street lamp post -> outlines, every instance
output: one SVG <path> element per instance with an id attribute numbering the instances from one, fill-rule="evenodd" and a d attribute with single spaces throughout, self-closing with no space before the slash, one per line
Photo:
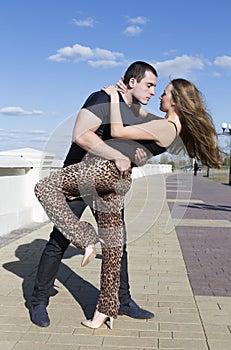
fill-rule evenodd
<path id="1" fill-rule="evenodd" d="M 231 136 L 231 123 L 227 124 L 228 123 L 224 122 L 221 125 L 222 131 L 224 131 L 220 134 L 217 135 L 222 135 Z M 231 142 L 229 142 L 229 150 L 230 154 L 229 167 L 229 185 L 231 185 Z"/>

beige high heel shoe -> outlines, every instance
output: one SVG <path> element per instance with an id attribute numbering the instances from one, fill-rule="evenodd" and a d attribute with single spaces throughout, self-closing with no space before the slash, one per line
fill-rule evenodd
<path id="1" fill-rule="evenodd" d="M 97 309 L 95 312 L 92 320 L 86 320 L 80 323 L 84 326 L 93 329 L 95 329 L 99 328 L 105 323 L 109 329 L 112 329 L 113 327 L 113 318 L 106 315 L 102 313 L 100 313 Z M 108 327 L 108 325 L 106 322 L 109 318 L 110 322 Z"/>
<path id="2" fill-rule="evenodd" d="M 82 260 L 81 265 L 83 267 L 87 265 L 91 260 L 92 259 L 96 256 L 96 249 L 94 245 L 90 245 L 85 248 L 85 253 Z"/>

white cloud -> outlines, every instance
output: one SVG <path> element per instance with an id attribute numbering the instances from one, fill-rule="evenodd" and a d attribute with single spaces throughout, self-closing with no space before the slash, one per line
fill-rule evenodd
<path id="1" fill-rule="evenodd" d="M 125 58 L 123 53 L 119 52 L 114 52 L 107 49 L 99 48 L 92 48 L 87 46 L 83 46 L 79 44 L 76 44 L 72 46 L 67 46 L 59 49 L 56 54 L 49 57 L 49 59 L 58 62 L 66 62 L 71 61 L 73 62 L 86 61 L 88 65 L 95 68 L 104 67 L 111 68 L 128 64 L 128 60 Z M 153 64 L 157 69 L 158 73 L 161 78 L 178 77 L 183 77 L 188 78 L 193 70 L 203 70 L 207 61 L 196 56 L 182 55 L 183 56 L 178 56 L 173 59 L 160 62 L 154 62 Z"/>
<path id="2" fill-rule="evenodd" d="M 214 61 L 214 65 L 222 67 L 226 67 L 231 68 L 231 57 L 229 56 L 218 56 Z"/>
<path id="3" fill-rule="evenodd" d="M 112 52 L 106 49 L 94 48 L 96 49 L 93 49 L 94 56 L 96 57 L 103 58 L 107 60 L 107 59 L 110 60 L 114 60 L 118 59 L 123 58 L 124 55 L 122 53 L 116 52 Z"/>
<path id="4" fill-rule="evenodd" d="M 131 25 L 133 26 L 128 26 L 123 32 L 125 35 L 130 36 L 138 36 L 142 31 L 142 30 L 139 26 Z"/>
<path id="5" fill-rule="evenodd" d="M 214 72 L 211 73 L 211 76 L 215 77 L 219 77 L 222 75 L 219 73 L 214 71 Z"/>
<path id="6" fill-rule="evenodd" d="M 29 130 L 28 133 L 32 135 L 46 135 L 47 133 L 47 131 L 45 130 L 41 130 L 37 129 L 35 130 Z"/>
<path id="7" fill-rule="evenodd" d="M 34 130 L 33 130 L 8 129 L 0 130 L 0 148 L 1 150 L 5 150 L 9 148 L 9 144 L 11 149 L 14 148 L 18 148 L 35 147 L 39 149 L 43 148 L 45 143 L 48 141 L 50 137 L 48 132 L 49 131 L 36 129 Z"/>
<path id="8" fill-rule="evenodd" d="M 178 50 L 176 49 L 170 49 L 170 50 L 163 53 L 165 56 L 171 55 L 176 53 Z"/>
<path id="9" fill-rule="evenodd" d="M 11 137 L 22 138 L 22 136 L 23 134 L 25 138 L 26 134 L 28 136 L 39 136 L 43 135 L 44 136 L 48 136 L 48 132 L 45 130 L 41 130 L 37 129 L 33 130 L 29 130 L 11 129 L 8 130 L 2 129 L 0 130 L 0 134 L 5 136 L 6 135 L 10 135 Z"/>
<path id="10" fill-rule="evenodd" d="M 6 107 L 0 108 L 0 112 L 1 114 L 10 115 L 42 115 L 43 113 L 43 112 L 39 110 L 35 110 L 27 111 L 20 107 L 12 106 L 8 106 L 10 107 Z"/>
<path id="11" fill-rule="evenodd" d="M 144 25 L 150 20 L 147 18 L 142 16 L 138 16 L 133 18 L 128 18 L 128 22 L 132 23 L 133 24 L 137 24 Z"/>
<path id="12" fill-rule="evenodd" d="M 192 71 L 195 70 L 201 70 L 204 68 L 204 64 L 203 60 L 197 57 L 189 56 L 187 55 L 177 56 L 176 58 L 171 60 L 167 60 L 163 62 L 154 62 L 153 64 L 157 71 L 160 78 L 176 78 L 181 77 L 181 78 L 185 77 L 185 78 L 189 77 Z"/>
<path id="13" fill-rule="evenodd" d="M 147 17 L 140 16 L 134 17 L 133 18 L 129 17 L 128 16 L 127 21 L 132 25 L 125 27 L 127 28 L 123 31 L 123 35 L 124 34 L 128 36 L 137 36 L 144 30 L 139 26 L 145 25 L 149 20 Z"/>
<path id="14" fill-rule="evenodd" d="M 71 60 L 78 61 L 84 61 L 94 56 L 92 49 L 88 47 L 77 44 L 76 44 L 72 46 L 73 47 L 68 46 L 59 49 L 56 54 L 48 57 L 48 59 L 54 61 L 59 62 Z"/>
<path id="15" fill-rule="evenodd" d="M 43 142 L 41 143 L 49 141 L 49 136 L 45 137 L 46 136 L 42 136 L 40 137 L 35 137 L 30 139 L 30 142 Z"/>
<path id="16" fill-rule="evenodd" d="M 123 66 L 124 64 L 124 62 L 123 61 L 107 60 L 97 60 L 93 61 L 89 60 L 88 63 L 91 66 L 95 68 L 100 67 L 112 67 Z"/>
<path id="17" fill-rule="evenodd" d="M 93 27 L 94 25 L 94 19 L 90 17 L 87 18 L 83 20 L 81 20 L 73 19 L 73 23 L 77 26 L 82 27 Z"/>
<path id="18" fill-rule="evenodd" d="M 107 67 L 112 66 L 121 65 L 121 61 L 124 61 L 124 55 L 119 52 L 113 52 L 109 50 L 100 48 L 92 48 L 85 46 L 80 45 L 76 44 L 71 47 L 69 46 L 59 49 L 56 54 L 48 57 L 48 59 L 57 62 L 71 61 L 75 62 L 84 61 L 88 62 L 88 64 L 94 67 L 98 66 Z"/>

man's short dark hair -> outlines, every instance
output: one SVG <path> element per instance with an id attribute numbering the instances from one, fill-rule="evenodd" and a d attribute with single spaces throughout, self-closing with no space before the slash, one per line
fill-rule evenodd
<path id="1" fill-rule="evenodd" d="M 147 71 L 151 71 L 157 78 L 158 76 L 156 69 L 153 66 L 148 63 L 141 61 L 135 61 L 137 62 L 133 62 L 127 69 L 124 75 L 124 84 L 127 86 L 131 78 L 135 78 L 136 79 L 138 83 L 144 78 L 146 70 Z"/>

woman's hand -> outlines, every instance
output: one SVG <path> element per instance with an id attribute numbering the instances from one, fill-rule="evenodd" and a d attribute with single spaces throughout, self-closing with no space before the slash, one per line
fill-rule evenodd
<path id="1" fill-rule="evenodd" d="M 127 90 L 127 86 L 124 84 L 123 79 L 124 81 L 124 77 L 120 77 L 122 78 L 118 81 L 117 80 L 116 87 L 117 91 L 119 91 L 121 93 L 125 93 Z"/>
<path id="2" fill-rule="evenodd" d="M 142 166 L 146 163 L 148 159 L 147 154 L 142 148 L 137 148 L 135 154 L 135 161 L 137 166 Z"/>
<path id="3" fill-rule="evenodd" d="M 110 86 L 106 86 L 101 89 L 106 92 L 109 96 L 117 95 L 118 93 L 116 87 L 112 85 L 108 85 Z"/>

